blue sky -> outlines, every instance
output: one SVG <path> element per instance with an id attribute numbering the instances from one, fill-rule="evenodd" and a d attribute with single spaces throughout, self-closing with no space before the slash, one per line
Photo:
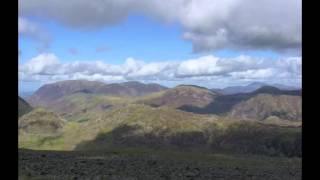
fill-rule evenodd
<path id="1" fill-rule="evenodd" d="M 170 59 L 190 58 L 196 55 L 191 53 L 191 44 L 185 41 L 181 40 L 181 31 L 179 26 L 175 24 L 165 25 L 155 22 L 150 19 L 140 16 L 134 16 L 129 18 L 122 23 L 111 27 L 105 27 L 100 29 L 88 31 L 82 30 L 75 30 L 71 28 L 63 26 L 51 21 L 35 21 L 48 30 L 54 39 L 46 51 L 50 52 L 54 52 L 65 59 L 66 61 L 73 60 L 104 59 L 112 63 L 121 63 L 128 57 L 135 57 L 138 59 L 145 59 L 146 61 Z M 22 63 L 38 54 L 37 49 L 37 42 L 35 42 L 31 39 L 24 38 L 20 38 L 20 48 L 22 52 Z M 96 48 L 101 47 L 108 49 L 104 52 L 96 52 Z M 78 53 L 74 54 L 68 53 L 70 48 L 77 49 Z"/>
<path id="2" fill-rule="evenodd" d="M 228 49 L 198 54 L 192 52 L 192 44 L 182 39 L 182 32 L 181 27 L 177 24 L 164 24 L 158 23 L 151 19 L 141 16 L 131 16 L 122 23 L 111 27 L 105 27 L 100 29 L 88 31 L 82 30 L 79 31 L 68 27 L 63 26 L 52 21 L 35 19 L 29 18 L 40 25 L 48 31 L 53 38 L 49 48 L 43 51 L 52 52 L 62 57 L 64 61 L 80 60 L 98 60 L 102 59 L 114 64 L 123 63 L 127 57 L 133 57 L 147 61 L 157 61 L 174 59 L 179 60 L 198 57 L 204 54 L 214 54 L 220 57 L 234 57 L 242 54 L 245 52 L 230 50 Z M 21 64 L 35 56 L 39 53 L 38 47 L 38 43 L 27 37 L 21 37 L 19 40 L 19 48 L 21 52 Z M 271 51 L 263 51 L 247 51 L 244 53 L 251 56 L 276 58 L 280 56 L 278 53 Z M 105 52 L 96 52 L 96 48 L 106 48 Z M 76 49 L 77 53 L 73 54 L 68 51 L 71 49 Z"/>
<path id="3" fill-rule="evenodd" d="M 33 1 L 37 5 L 29 6 L 23 2 L 19 4 L 19 48 L 20 52 L 19 59 L 19 91 L 33 91 L 41 85 L 58 79 L 63 80 L 61 74 L 55 74 L 50 71 L 52 77 L 41 77 L 49 68 L 71 66 L 72 63 L 91 62 L 101 61 L 107 65 L 102 67 L 117 66 L 121 69 L 129 58 L 133 58 L 133 62 L 139 62 L 136 68 L 125 73 L 116 72 L 116 79 L 129 80 L 140 80 L 149 82 L 160 82 L 166 85 L 174 85 L 188 82 L 209 87 L 221 87 L 231 85 L 247 84 L 254 81 L 266 81 L 275 82 L 276 72 L 284 70 L 289 70 L 278 79 L 286 79 L 278 82 L 294 85 L 299 84 L 300 71 L 296 72 L 301 60 L 299 53 L 300 49 L 295 47 L 299 42 L 299 37 L 294 41 L 285 42 L 286 36 L 282 42 L 280 37 L 279 41 L 275 39 L 273 44 L 269 39 L 256 38 L 255 32 L 252 33 L 252 37 L 245 32 L 236 32 L 222 41 L 218 32 L 234 32 L 233 28 L 217 27 L 220 23 L 210 23 L 221 14 L 213 14 L 203 8 L 193 16 L 182 17 L 173 10 L 172 14 L 163 12 L 155 15 L 146 8 L 148 4 L 141 7 L 134 7 L 134 11 L 149 12 L 128 15 L 116 14 L 110 14 L 110 10 L 97 15 L 90 12 L 77 12 L 77 4 L 75 0 L 74 9 L 66 9 L 65 16 L 60 17 L 58 6 Z M 108 79 L 114 79 L 107 68 L 104 73 L 98 72 L 90 73 L 108 82 Z M 88 19 L 97 20 L 97 24 L 91 24 L 87 22 L 82 22 L 73 15 L 78 13 L 87 15 Z M 79 77 L 92 78 L 82 74 L 90 70 L 77 69 L 67 76 L 72 78 Z M 254 18 L 248 26 L 257 27 L 272 28 L 264 24 L 254 24 Z M 280 26 L 279 34 L 272 34 L 275 30 L 270 28 L 270 34 L 264 36 L 272 39 L 273 35 L 278 37 L 281 30 Z M 282 53 L 283 49 L 294 47 L 292 53 Z M 244 62 L 244 67 L 239 68 L 233 63 Z M 195 10 L 199 5 L 190 4 L 190 9 Z M 48 64 L 48 57 L 52 58 L 55 63 Z M 41 11 L 49 7 L 51 14 Z M 210 81 L 219 80 L 210 84 L 204 83 L 210 78 Z M 288 27 L 292 26 L 297 27 L 295 23 L 288 22 Z M 164 76 L 169 72 L 173 72 L 174 76 Z M 272 19 L 265 22 L 281 23 Z M 225 59 L 231 59 L 229 64 L 224 63 Z M 168 65 L 163 62 L 173 62 L 174 65 Z M 68 15 L 68 10 L 76 12 Z M 244 60 L 241 56 L 245 56 L 249 60 Z M 38 61 L 31 61 L 39 56 Z M 134 5 L 129 4 L 126 10 Z M 166 65 L 170 70 L 162 68 Z M 206 70 L 205 62 L 209 63 Z M 34 71 L 39 66 L 41 70 Z M 114 7 L 121 8 L 122 4 Z M 299 58 L 292 61 L 292 57 Z M 257 63 L 263 59 L 264 63 Z M 148 74 L 144 72 L 151 72 L 154 74 Z M 215 58 L 219 58 L 217 64 Z M 202 0 L 200 4 L 206 3 Z M 209 25 L 204 24 L 209 21 Z M 266 42 L 261 43 L 261 39 Z M 178 66 L 175 70 L 173 66 Z M 161 63 L 156 65 L 152 63 Z"/>

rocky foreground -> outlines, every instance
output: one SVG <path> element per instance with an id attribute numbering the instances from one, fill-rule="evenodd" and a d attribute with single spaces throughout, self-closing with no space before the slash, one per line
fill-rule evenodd
<path id="1" fill-rule="evenodd" d="M 196 180 L 225 179 L 229 180 L 254 179 L 282 180 L 286 179 L 290 180 L 301 179 L 301 158 L 284 158 L 276 157 L 233 155 L 210 154 L 196 153 L 166 152 L 144 151 L 131 149 L 129 150 L 117 150 L 105 152 L 66 152 L 19 150 L 19 179 L 96 179 L 119 180 L 160 180 L 183 179 Z"/>

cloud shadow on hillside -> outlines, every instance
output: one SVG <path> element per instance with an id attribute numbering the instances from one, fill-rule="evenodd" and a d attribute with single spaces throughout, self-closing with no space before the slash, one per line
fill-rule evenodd
<path id="1" fill-rule="evenodd" d="M 276 156 L 301 156 L 301 130 L 292 128 L 285 129 L 277 127 L 263 125 L 259 125 L 255 123 L 250 123 L 240 122 L 231 126 L 226 130 L 222 130 L 216 126 L 211 126 L 202 131 L 196 131 L 173 133 L 169 133 L 165 131 L 154 133 L 142 133 L 142 127 L 135 125 L 122 125 L 107 133 L 100 133 L 95 139 L 79 143 L 74 150 L 80 151 L 93 150 L 106 150 L 114 147 L 127 148 L 125 147 L 147 148 L 167 150 L 173 149 L 182 151 L 209 152 L 230 152 L 250 154 L 260 154 Z"/>
<path id="2" fill-rule="evenodd" d="M 215 114 L 220 115 L 224 114 L 228 112 L 237 104 L 247 100 L 257 95 L 262 93 L 266 94 L 277 95 L 286 95 L 297 96 L 301 96 L 301 90 L 281 90 L 268 87 L 263 87 L 251 93 L 243 93 L 228 95 L 224 95 L 216 97 L 212 102 L 207 105 L 203 107 L 199 107 L 190 105 L 184 105 L 178 108 L 179 109 L 184 111 L 191 112 L 199 114 Z"/>
<path id="3" fill-rule="evenodd" d="M 179 109 L 184 111 L 191 112 L 199 114 L 219 114 L 217 115 L 223 114 L 229 112 L 232 108 L 232 107 L 241 102 L 247 100 L 253 96 L 250 94 L 236 94 L 234 95 L 225 95 L 216 97 L 213 101 L 204 107 L 200 107 L 189 105 L 184 105 L 178 108 Z"/>

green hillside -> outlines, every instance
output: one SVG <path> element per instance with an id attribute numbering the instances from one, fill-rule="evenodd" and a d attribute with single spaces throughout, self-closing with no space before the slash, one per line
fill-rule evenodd
<path id="1" fill-rule="evenodd" d="M 41 147 L 45 145 L 46 141 L 51 141 L 58 138 L 63 134 L 63 129 L 66 123 L 65 121 L 55 114 L 46 110 L 39 108 L 33 110 L 29 113 L 25 115 L 20 118 L 18 123 L 19 137 L 19 148 L 34 148 Z M 55 148 L 54 145 L 49 148 Z"/>
<path id="2" fill-rule="evenodd" d="M 44 136 L 31 134 L 19 136 L 19 147 L 34 149 L 63 150 L 105 150 L 116 147 L 136 147 L 173 149 L 202 151 L 211 152 L 229 152 L 294 156 L 301 156 L 301 150 L 299 148 L 301 144 L 301 132 L 300 128 L 292 127 L 281 127 L 249 121 L 235 121 L 221 117 L 195 114 L 166 107 L 160 108 L 153 108 L 148 106 L 136 104 L 128 104 L 128 105 L 111 110 L 96 116 L 88 116 L 88 120 L 84 121 L 71 121 L 66 123 L 61 130 L 60 134 L 53 136 Z"/>

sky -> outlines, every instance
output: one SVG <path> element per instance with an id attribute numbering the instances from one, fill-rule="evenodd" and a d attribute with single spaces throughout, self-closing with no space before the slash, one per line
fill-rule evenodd
<path id="1" fill-rule="evenodd" d="M 100 81 L 107 83 L 130 81 L 140 81 L 146 83 L 157 83 L 170 87 L 180 84 L 193 84 L 211 88 L 220 88 L 237 85 L 244 85 L 255 82 L 277 83 L 292 86 L 301 86 L 301 1 L 295 0 L 262 0 L 258 1 L 248 0 L 171 0 L 170 3 L 159 0 L 70 0 L 66 1 L 52 0 L 19 0 L 19 15 L 18 19 L 19 43 L 19 92 L 34 91 L 42 85 L 62 80 L 81 79 Z"/>

